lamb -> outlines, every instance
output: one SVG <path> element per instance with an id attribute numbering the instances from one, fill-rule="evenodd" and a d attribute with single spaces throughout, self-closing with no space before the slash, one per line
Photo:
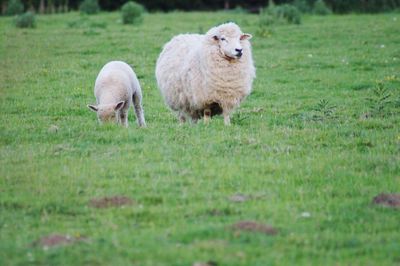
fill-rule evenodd
<path id="1" fill-rule="evenodd" d="M 144 127 L 146 126 L 142 104 L 142 93 L 140 85 L 135 73 L 129 65 L 121 61 L 112 61 L 103 66 L 95 81 L 94 93 L 96 98 L 97 105 L 87 105 L 91 110 L 96 112 L 98 119 L 101 124 L 105 122 L 113 122 L 128 127 L 128 111 L 133 102 L 137 122 L 140 127 Z"/>
<path id="2" fill-rule="evenodd" d="M 242 32 L 237 24 L 229 22 L 210 29 L 205 35 L 195 34 L 182 34 L 174 37 L 165 45 L 157 61 L 155 73 L 158 85 L 165 102 L 176 113 L 181 123 L 185 122 L 188 118 L 195 122 L 203 117 L 206 124 L 213 115 L 223 114 L 225 126 L 230 124 L 230 115 L 245 97 L 250 94 L 255 76 L 255 68 L 253 62 L 250 43 L 251 35 Z"/>

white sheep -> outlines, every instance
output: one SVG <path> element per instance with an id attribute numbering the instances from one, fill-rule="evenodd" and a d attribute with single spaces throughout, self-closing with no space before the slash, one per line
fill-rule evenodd
<path id="1" fill-rule="evenodd" d="M 97 105 L 87 105 L 91 110 L 96 112 L 100 123 L 109 122 L 122 123 L 126 128 L 128 125 L 128 115 L 129 107 L 133 104 L 138 125 L 142 127 L 147 125 L 145 123 L 144 112 L 142 106 L 142 93 L 140 85 L 135 73 L 129 65 L 121 61 L 111 61 L 102 68 L 97 77 L 95 83 L 94 92 L 96 99 Z"/>
<path id="2" fill-rule="evenodd" d="M 183 34 L 176 36 L 165 45 L 157 61 L 156 70 L 157 83 L 166 103 L 172 110 L 177 112 L 178 118 L 183 124 L 188 116 L 195 122 L 203 116 L 206 124 L 212 115 L 223 114 L 225 126 L 230 124 L 230 114 L 252 90 L 252 83 L 255 76 L 255 69 L 252 57 L 250 40 L 252 35 L 243 33 L 236 23 L 229 22 L 210 29 L 205 35 L 195 34 Z"/>

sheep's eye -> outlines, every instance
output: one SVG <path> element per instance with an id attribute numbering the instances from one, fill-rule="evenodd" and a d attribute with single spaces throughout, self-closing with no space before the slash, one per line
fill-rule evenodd
<path id="1" fill-rule="evenodd" d="M 227 40 L 223 37 L 222 36 L 221 41 L 225 41 Z"/>

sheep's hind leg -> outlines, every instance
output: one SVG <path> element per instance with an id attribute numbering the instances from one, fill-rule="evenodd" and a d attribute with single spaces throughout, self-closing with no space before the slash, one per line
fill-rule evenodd
<path id="1" fill-rule="evenodd" d="M 128 127 L 128 113 L 127 111 L 125 112 L 121 112 L 120 115 L 120 120 L 121 124 L 125 127 Z"/>
<path id="2" fill-rule="evenodd" d="M 207 107 L 204 111 L 204 123 L 207 124 L 208 124 L 211 118 L 211 110 L 208 108 Z"/>
<path id="3" fill-rule="evenodd" d="M 146 127 L 145 119 L 144 117 L 144 113 L 142 105 L 142 96 L 140 91 L 137 91 L 132 97 L 134 109 L 136 116 L 137 122 L 140 127 Z"/>

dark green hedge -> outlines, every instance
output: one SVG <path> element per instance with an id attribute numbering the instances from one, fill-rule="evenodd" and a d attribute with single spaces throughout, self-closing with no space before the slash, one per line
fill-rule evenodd
<path id="1" fill-rule="evenodd" d="M 148 11 L 167 11 L 179 9 L 180 10 L 217 10 L 229 6 L 230 8 L 234 8 L 238 6 L 255 11 L 260 7 L 266 6 L 268 4 L 268 0 L 137 0 L 136 2 L 140 3 L 145 6 Z M 326 4 L 336 13 L 361 12 L 372 13 L 389 11 L 400 8 L 400 0 L 325 0 Z M 78 9 L 81 0 L 23 0 L 25 11 L 32 6 L 35 10 L 39 10 L 40 4 L 41 1 L 44 3 L 48 12 L 60 11 L 61 10 L 65 11 L 66 9 L 60 7 L 65 7 L 66 5 L 71 9 Z M 116 10 L 129 0 L 99 0 L 99 3 L 102 10 Z M 291 3 L 295 0 L 274 0 L 275 4 Z M 0 0 L 2 12 L 4 12 L 6 4 L 9 0 Z M 316 0 L 306 0 L 311 7 Z"/>

